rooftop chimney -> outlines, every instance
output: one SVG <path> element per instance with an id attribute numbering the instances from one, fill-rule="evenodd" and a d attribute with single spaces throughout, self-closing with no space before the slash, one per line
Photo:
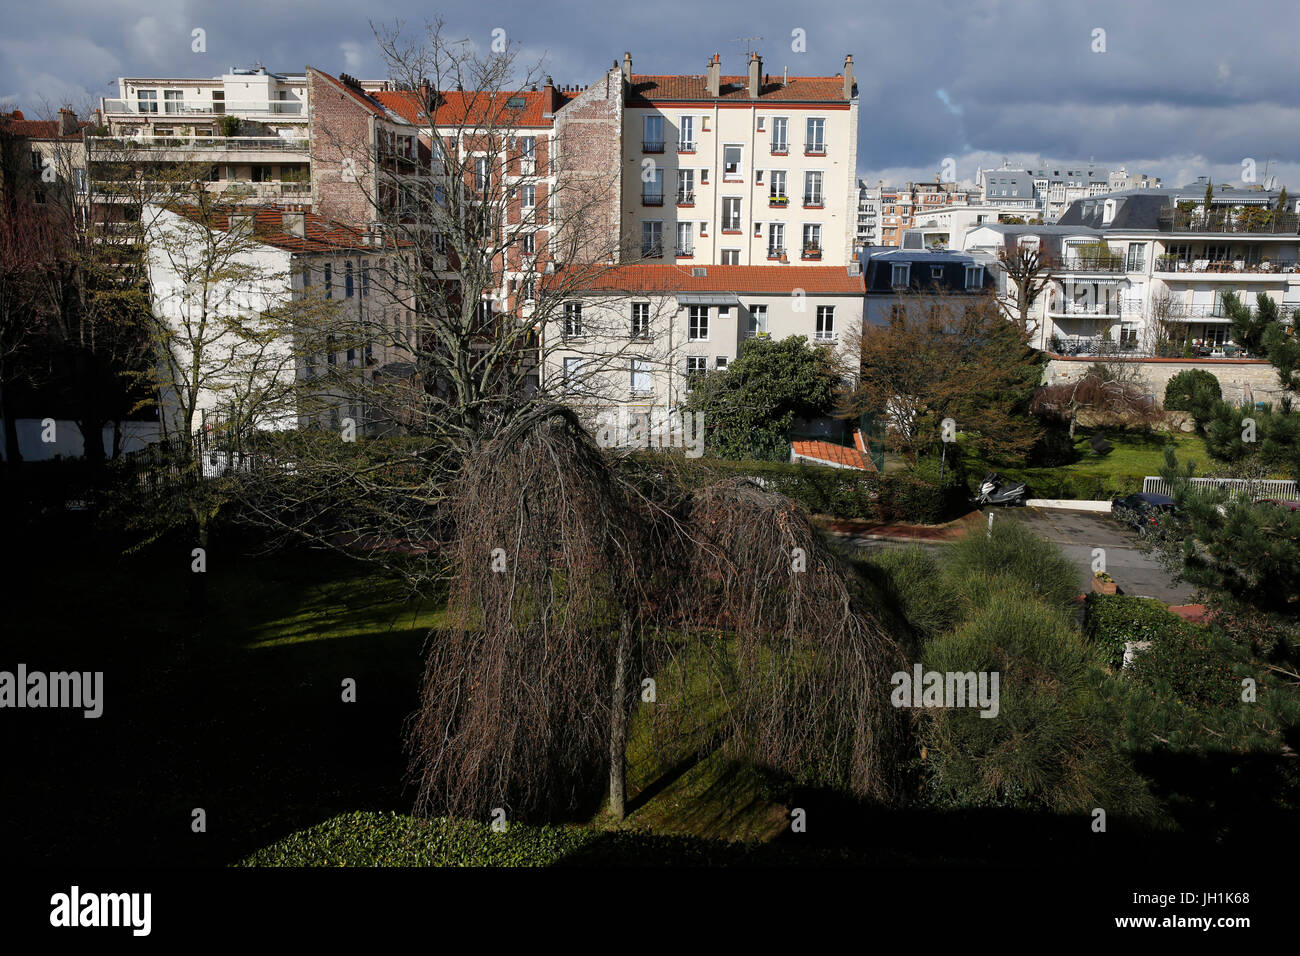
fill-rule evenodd
<path id="1" fill-rule="evenodd" d="M 854 86 L 855 85 L 853 71 L 853 58 L 851 54 L 847 54 L 845 61 L 843 74 L 844 80 L 844 97 L 847 101 L 852 99 Z"/>
<path id="2" fill-rule="evenodd" d="M 622 69 L 625 78 L 631 79 L 632 71 L 632 61 L 630 52 L 625 52 Z"/>
<path id="3" fill-rule="evenodd" d="M 720 94 L 720 58 L 719 54 L 715 53 L 709 62 L 706 80 L 708 95 L 712 97 L 717 98 Z"/>
<path id="4" fill-rule="evenodd" d="M 550 118 L 558 107 L 559 103 L 559 93 L 556 89 L 552 77 L 547 74 L 543 90 L 543 114 L 544 118 Z"/>
<path id="5" fill-rule="evenodd" d="M 66 108 L 60 108 L 58 112 L 58 136 L 63 137 L 74 135 L 78 130 L 78 124 L 76 115 L 73 110 Z"/>
<path id="6" fill-rule="evenodd" d="M 749 75 L 748 80 L 749 94 L 752 100 L 759 98 L 761 91 L 762 59 L 755 51 L 751 56 L 749 64 Z"/>
<path id="7" fill-rule="evenodd" d="M 287 208 L 282 211 L 282 228 L 286 234 L 301 238 L 306 238 L 306 212 L 291 208 Z"/>

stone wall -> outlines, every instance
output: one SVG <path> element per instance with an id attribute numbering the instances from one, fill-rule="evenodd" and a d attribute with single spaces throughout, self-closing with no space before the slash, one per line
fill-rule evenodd
<path id="1" fill-rule="evenodd" d="M 1115 361 L 1139 366 L 1144 380 L 1158 401 L 1163 403 L 1166 385 L 1175 374 L 1190 369 L 1200 369 L 1210 372 L 1219 380 L 1224 400 L 1235 403 L 1252 402 L 1276 402 L 1282 394 L 1276 369 L 1265 360 L 1187 359 L 1120 359 Z M 1044 371 L 1043 384 L 1056 384 L 1074 381 L 1083 376 L 1096 359 L 1089 357 L 1065 357 L 1053 356 Z"/>

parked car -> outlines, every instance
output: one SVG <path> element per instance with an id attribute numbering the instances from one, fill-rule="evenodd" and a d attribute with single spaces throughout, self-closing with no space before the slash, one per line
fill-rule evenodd
<path id="1" fill-rule="evenodd" d="M 1141 534 L 1145 534 L 1158 525 L 1161 516 L 1176 513 L 1174 499 L 1167 495 L 1141 492 L 1112 500 L 1112 517 Z"/>
<path id="2" fill-rule="evenodd" d="M 1300 500 L 1294 500 L 1270 498 L 1259 499 L 1256 503 L 1260 503 L 1273 505 L 1284 508 L 1292 512 L 1300 510 Z"/>

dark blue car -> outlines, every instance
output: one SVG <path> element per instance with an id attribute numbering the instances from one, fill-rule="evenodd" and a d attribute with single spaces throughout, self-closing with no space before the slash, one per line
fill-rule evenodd
<path id="1" fill-rule="evenodd" d="M 1159 524 L 1159 519 L 1162 514 L 1172 514 L 1176 510 L 1173 498 L 1167 495 L 1141 492 L 1112 500 L 1112 515 L 1120 522 L 1143 534 Z"/>

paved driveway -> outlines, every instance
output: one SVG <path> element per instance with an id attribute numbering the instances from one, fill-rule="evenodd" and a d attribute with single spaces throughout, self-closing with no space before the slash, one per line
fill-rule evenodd
<path id="1" fill-rule="evenodd" d="M 1116 580 L 1123 593 L 1136 596 L 1151 597 L 1173 605 L 1190 603 L 1194 588 L 1184 583 L 1174 584 L 1167 573 L 1154 558 L 1141 552 L 1135 535 L 1123 528 L 1107 514 L 1021 507 L 988 509 L 996 513 L 995 521 L 1016 520 L 1024 522 L 1039 535 L 1056 544 L 1077 569 L 1080 592 L 1091 590 L 1093 548 L 1105 549 L 1106 568 Z M 911 547 L 911 542 L 855 539 L 851 543 L 866 550 Z M 948 545 L 944 543 L 922 542 L 919 546 L 937 556 Z M 977 528 L 969 533 L 981 533 Z"/>

